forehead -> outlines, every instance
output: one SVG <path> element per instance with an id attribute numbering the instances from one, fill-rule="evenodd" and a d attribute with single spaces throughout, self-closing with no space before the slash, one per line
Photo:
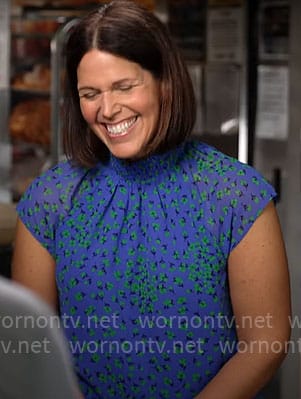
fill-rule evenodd
<path id="1" fill-rule="evenodd" d="M 132 62 L 120 57 L 96 49 L 92 49 L 83 56 L 78 66 L 77 75 L 79 84 L 84 82 L 95 81 L 113 82 L 122 79 L 143 79 L 148 72 L 141 68 L 139 64 Z"/>

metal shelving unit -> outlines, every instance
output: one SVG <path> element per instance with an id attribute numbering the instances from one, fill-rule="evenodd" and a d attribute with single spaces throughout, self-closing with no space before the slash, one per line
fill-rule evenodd
<path id="1" fill-rule="evenodd" d="M 10 202 L 11 198 L 9 185 L 11 160 L 11 152 L 9 140 L 8 124 L 9 112 L 10 94 L 9 77 L 10 65 L 9 61 L 10 57 L 10 0 L 2 0 L 0 4 L 0 84 L 0 202 Z"/>
<path id="2" fill-rule="evenodd" d="M 69 21 L 58 30 L 51 40 L 51 141 L 50 162 L 51 166 L 55 164 L 62 158 L 63 154 L 61 143 L 61 128 L 60 113 L 62 104 L 61 81 L 61 73 L 63 69 L 63 62 L 64 60 L 63 51 L 66 40 L 71 29 L 75 26 L 79 19 L 75 18 Z"/>
<path id="3" fill-rule="evenodd" d="M 38 175 L 44 170 L 58 162 L 62 156 L 60 116 L 62 103 L 61 82 L 64 58 L 63 53 L 64 44 L 69 32 L 85 9 L 81 10 L 56 8 L 24 7 L 20 16 L 10 18 L 14 23 L 19 22 L 27 25 L 38 23 L 43 29 L 43 24 L 56 27 L 53 31 L 40 31 L 36 29 L 25 31 L 13 31 L 10 36 L 11 43 L 20 41 L 24 46 L 24 57 L 11 59 L 9 80 L 8 91 L 10 98 L 5 104 L 9 104 L 7 112 L 6 125 L 11 128 L 6 134 L 14 149 L 11 172 L 11 194 L 13 201 L 17 201 L 32 179 Z M 44 117 L 39 116 L 39 109 L 32 111 L 40 122 L 35 125 L 24 123 L 24 129 L 36 129 L 37 133 L 33 132 L 30 138 L 28 133 L 13 138 L 11 120 L 15 107 L 33 101 L 37 101 L 37 105 L 43 106 L 46 113 Z M 22 77 L 22 70 L 34 82 L 35 74 L 39 67 L 44 68 L 47 73 L 47 84 L 29 86 L 31 85 L 14 84 L 13 75 L 19 73 Z M 30 45 L 41 41 L 41 54 Z M 27 47 L 32 50 L 32 54 L 25 56 Z M 25 46 L 28 40 L 29 45 Z"/>

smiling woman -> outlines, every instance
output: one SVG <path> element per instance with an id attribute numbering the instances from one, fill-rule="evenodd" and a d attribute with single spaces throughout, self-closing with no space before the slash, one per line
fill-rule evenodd
<path id="1" fill-rule="evenodd" d="M 119 158 L 136 159 L 146 156 L 148 144 L 158 125 L 160 102 L 160 87 L 159 82 L 149 71 L 142 69 L 140 65 L 117 56 L 93 48 L 85 54 L 78 65 L 77 74 L 81 113 L 93 133 L 103 142 L 111 153 Z M 98 71 L 104 71 L 101 75 Z"/>
<path id="2" fill-rule="evenodd" d="M 139 158 L 174 148 L 189 136 L 195 122 L 196 108 L 193 87 L 186 67 L 165 26 L 150 12 L 131 1 L 122 1 L 118 3 L 113 1 L 98 11 L 91 13 L 76 26 L 68 42 L 66 50 L 67 64 L 64 122 L 65 128 L 64 143 L 65 151 L 71 159 L 81 165 L 92 166 L 100 160 L 107 159 L 111 150 L 107 144 L 112 142 L 104 135 L 100 135 L 100 124 L 95 132 L 96 124 L 91 121 L 93 104 L 88 108 L 88 128 L 86 116 L 81 112 L 88 99 L 95 100 L 100 97 L 104 100 L 102 114 L 97 115 L 97 121 L 107 122 L 108 126 L 120 122 L 118 118 L 135 116 L 138 122 L 133 137 L 133 149 L 130 149 L 130 137 L 127 137 L 126 149 L 116 152 L 124 158 Z M 120 110 L 117 120 L 110 120 L 112 110 L 108 109 L 113 105 L 115 110 Z M 78 96 L 78 89 L 89 88 L 80 94 L 80 103 Z M 141 138 L 137 139 L 137 131 L 142 128 Z M 115 99 L 122 99 L 122 104 Z M 114 148 L 121 147 L 117 144 Z M 149 102 L 146 96 L 150 96 Z"/>
<path id="3" fill-rule="evenodd" d="M 253 399 L 276 370 L 284 358 L 290 331 L 289 321 L 290 305 L 287 260 L 277 214 L 274 204 L 275 191 L 255 169 L 223 154 L 212 147 L 189 138 L 195 119 L 195 103 L 192 85 L 185 64 L 164 25 L 150 12 L 132 1 L 117 0 L 95 10 L 80 21 L 72 31 L 66 47 L 65 109 L 63 114 L 65 151 L 68 159 L 49 170 L 33 182 L 17 206 L 18 222 L 13 263 L 13 277 L 36 292 L 58 309 L 61 319 L 70 321 L 64 330 L 69 341 L 79 382 L 85 399 L 160 399 L 217 399 Z M 264 322 L 244 324 L 246 318 Z M 115 323 L 98 323 L 102 319 Z"/>

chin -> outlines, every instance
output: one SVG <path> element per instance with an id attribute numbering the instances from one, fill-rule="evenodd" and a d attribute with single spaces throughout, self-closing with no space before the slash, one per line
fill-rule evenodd
<path id="1" fill-rule="evenodd" d="M 114 149 L 110 149 L 111 153 L 117 158 L 124 159 L 124 160 L 129 159 L 127 160 L 135 159 L 139 158 L 139 155 L 141 151 L 135 151 L 132 149 L 126 150 L 128 149 L 120 149 L 116 150 Z"/>
<path id="2" fill-rule="evenodd" d="M 145 153 L 144 148 L 144 142 L 134 142 L 134 140 L 132 140 L 132 141 L 116 143 L 107 143 L 107 146 L 112 155 L 116 157 L 116 158 L 132 160 L 138 159 L 143 157 Z"/>

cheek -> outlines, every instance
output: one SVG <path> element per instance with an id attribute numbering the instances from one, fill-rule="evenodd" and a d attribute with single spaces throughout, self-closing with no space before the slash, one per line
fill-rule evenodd
<path id="1" fill-rule="evenodd" d="M 160 106 L 159 101 L 157 94 L 158 93 L 150 93 L 149 95 L 141 96 L 137 96 L 137 97 L 130 106 L 140 112 L 143 116 L 149 120 L 157 119 L 159 114 L 159 110 Z"/>
<path id="2" fill-rule="evenodd" d="M 80 106 L 81 112 L 83 116 L 87 123 L 92 124 L 95 119 L 95 112 L 94 107 L 89 104 L 80 102 Z"/>
<path id="3" fill-rule="evenodd" d="M 158 122 L 160 105 L 159 106 L 159 102 L 157 98 L 153 98 L 152 101 L 150 101 L 146 104 L 145 105 L 146 112 L 152 123 L 152 124 L 156 124 Z"/>

